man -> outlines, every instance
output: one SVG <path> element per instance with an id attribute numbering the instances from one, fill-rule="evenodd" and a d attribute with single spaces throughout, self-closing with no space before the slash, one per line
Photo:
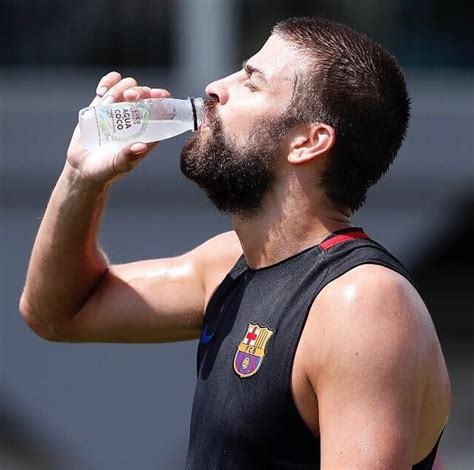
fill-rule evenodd
<path id="1" fill-rule="evenodd" d="M 273 468 L 384 469 L 431 468 L 450 407 L 450 386 L 445 364 L 432 321 L 406 270 L 387 251 L 350 223 L 351 214 L 363 204 L 367 189 L 385 173 L 401 145 L 408 124 L 409 103 L 403 75 L 393 57 L 368 38 L 341 25 L 320 19 L 294 18 L 277 24 L 266 44 L 235 73 L 208 85 L 204 124 L 185 146 L 181 156 L 181 171 L 204 189 L 217 208 L 231 215 L 234 231 L 218 235 L 180 257 L 112 266 L 96 241 L 109 186 L 141 162 L 154 146 L 136 142 L 117 152 L 106 148 L 91 152 L 82 148 L 77 128 L 72 138 L 64 170 L 52 194 L 34 246 L 20 307 L 25 320 L 38 335 L 53 341 L 92 342 L 161 342 L 201 338 L 198 353 L 198 380 L 194 402 L 187 465 L 189 469 Z M 149 89 L 112 71 L 100 81 L 94 103 L 170 96 L 165 90 Z"/>

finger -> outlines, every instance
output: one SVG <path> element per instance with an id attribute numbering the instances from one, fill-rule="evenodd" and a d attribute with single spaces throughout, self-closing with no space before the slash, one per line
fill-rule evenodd
<path id="1" fill-rule="evenodd" d="M 119 83 L 122 78 L 120 73 L 116 72 L 117 71 L 112 71 L 107 74 L 101 78 L 97 87 L 96 91 L 96 95 L 101 97 L 105 95 L 110 88 Z"/>
<path id="2" fill-rule="evenodd" d="M 123 79 L 118 83 L 109 89 L 108 93 L 104 97 L 102 103 L 105 104 L 122 101 L 123 99 L 123 93 L 126 89 L 137 86 L 137 82 L 134 78 L 128 77 Z"/>
<path id="3" fill-rule="evenodd" d="M 151 91 L 151 97 L 154 98 L 164 98 L 171 97 L 171 93 L 167 90 L 159 88 L 152 88 Z"/>
<path id="4" fill-rule="evenodd" d="M 146 99 L 151 97 L 151 89 L 150 87 L 142 86 L 137 86 L 135 87 L 129 88 L 124 91 L 123 96 L 126 101 L 134 101 Z"/>
<path id="5" fill-rule="evenodd" d="M 120 150 L 114 157 L 113 164 L 114 172 L 118 175 L 125 173 L 131 170 L 155 147 L 157 143 L 145 143 L 138 142 L 128 145 Z"/>
<path id="6" fill-rule="evenodd" d="M 79 125 L 76 125 L 71 140 L 71 144 L 75 144 L 79 142 L 81 137 L 80 134 L 80 130 Z"/>
<path id="7" fill-rule="evenodd" d="M 100 104 L 101 101 L 101 97 L 99 96 L 95 96 L 91 103 L 90 102 L 89 106 L 94 106 Z"/>

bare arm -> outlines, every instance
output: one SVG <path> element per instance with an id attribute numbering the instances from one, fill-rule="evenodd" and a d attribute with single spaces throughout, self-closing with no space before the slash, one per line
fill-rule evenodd
<path id="1" fill-rule="evenodd" d="M 98 246 L 96 239 L 100 220 L 107 194 L 107 186 L 82 180 L 79 172 L 67 163 L 50 199 L 36 238 L 30 261 L 24 290 L 20 304 L 20 309 L 26 321 L 37 333 L 46 338 L 52 339 L 56 337 L 60 328 L 82 307 L 107 271 L 109 261 Z"/>
<path id="2" fill-rule="evenodd" d="M 322 469 L 344 468 L 410 470 L 417 454 L 415 446 L 422 396 L 426 382 L 430 340 L 433 330 L 423 304 L 411 285 L 398 274 L 378 266 L 363 266 L 353 270 L 327 286 L 313 306 L 310 327 L 313 337 L 321 338 L 314 347 L 314 365 L 308 375 L 318 398 Z"/>
<path id="3" fill-rule="evenodd" d="M 98 245 L 97 236 L 109 186 L 121 176 L 135 167 L 154 146 L 142 144 L 126 147 L 119 152 L 103 149 L 91 153 L 81 147 L 79 134 L 76 128 L 69 150 L 67 162 L 54 190 L 45 213 L 33 248 L 20 307 L 23 317 L 36 333 L 47 339 L 61 341 L 101 341 L 146 342 L 183 340 L 197 337 L 206 301 L 211 291 L 240 255 L 238 238 L 232 233 L 224 234 L 179 257 L 168 259 L 144 261 L 120 266 L 110 266 L 106 257 Z M 136 86 L 134 79 L 122 79 L 116 72 L 106 76 L 99 85 L 106 85 L 118 101 L 129 95 L 132 99 L 167 96 L 168 92 Z"/>

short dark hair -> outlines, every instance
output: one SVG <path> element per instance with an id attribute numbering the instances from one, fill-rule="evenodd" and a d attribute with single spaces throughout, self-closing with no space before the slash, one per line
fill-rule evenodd
<path id="1" fill-rule="evenodd" d="M 327 168 L 322 177 L 321 184 L 330 200 L 337 204 L 350 207 L 352 211 L 359 209 L 365 201 L 367 190 L 385 174 L 400 148 L 408 127 L 410 103 L 403 73 L 394 57 L 372 39 L 344 25 L 318 18 L 301 17 L 283 20 L 275 25 L 272 32 L 299 48 L 309 60 L 308 65 L 303 64 L 302 73 L 297 77 L 290 111 L 296 122 L 320 122 L 330 125 L 336 132 L 336 142 L 330 154 Z"/>

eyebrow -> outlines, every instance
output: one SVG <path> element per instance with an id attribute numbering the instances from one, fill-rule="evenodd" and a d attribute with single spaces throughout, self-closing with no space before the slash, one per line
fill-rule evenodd
<path id="1" fill-rule="evenodd" d="M 247 60 L 242 61 L 242 70 L 243 68 L 248 76 L 249 76 L 253 74 L 257 74 L 268 86 L 268 82 L 265 77 L 262 71 L 259 69 L 249 64 Z"/>

